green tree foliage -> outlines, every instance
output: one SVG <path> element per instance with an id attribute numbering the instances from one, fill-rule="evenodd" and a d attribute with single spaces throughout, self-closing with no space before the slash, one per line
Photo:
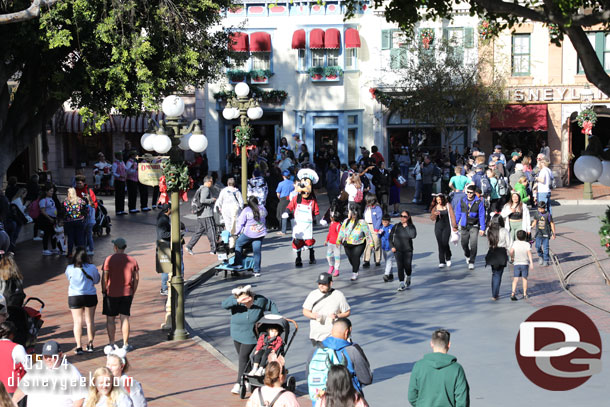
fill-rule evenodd
<path id="1" fill-rule="evenodd" d="M 487 124 L 492 113 L 498 113 L 504 108 L 506 101 L 504 95 L 504 82 L 498 74 L 491 75 L 491 66 L 485 57 L 479 58 L 475 64 L 464 60 L 463 49 L 454 47 L 446 41 L 435 42 L 426 49 L 419 40 L 419 46 L 400 49 L 401 53 L 397 57 L 404 59 L 399 63 L 392 61 L 394 67 L 402 66 L 403 68 L 395 69 L 398 78 L 395 82 L 383 83 L 380 88 L 370 90 L 376 100 L 391 111 L 401 112 L 403 117 L 407 117 L 415 121 L 433 124 L 442 134 L 446 135 L 449 127 L 456 123 L 472 122 L 480 128 Z M 494 78 L 483 81 L 482 74 Z"/>
<path id="2" fill-rule="evenodd" d="M 606 252 L 610 255 L 610 208 L 609 206 L 605 213 L 604 217 L 600 218 L 602 223 L 602 224 L 598 232 L 600 237 L 600 242 L 601 246 L 605 248 Z"/>
<path id="3" fill-rule="evenodd" d="M 201 86 L 220 75 L 227 62 L 228 35 L 219 25 L 221 17 L 220 10 L 231 3 L 227 0 L 63 0 L 41 10 L 38 18 L 11 24 L 0 24 L 0 174 L 4 173 L 15 157 L 26 148 L 66 100 L 71 100 L 73 107 L 78 107 L 86 118 L 97 114 L 96 124 L 100 127 L 112 108 L 127 116 L 143 110 L 156 109 L 160 98 L 172 92 L 182 92 L 188 85 Z M 15 0 L 0 3 L 0 13 L 8 14 L 26 9 L 31 5 L 30 0 Z"/>
<path id="4" fill-rule="evenodd" d="M 585 30 L 600 23 L 605 31 L 610 25 L 610 3 L 602 0 L 593 1 L 589 0 L 580 1 L 572 0 L 522 0 L 518 1 L 486 0 L 371 0 L 376 8 L 384 8 L 386 19 L 391 22 L 396 22 L 404 31 L 411 32 L 420 21 L 435 19 L 451 19 L 454 5 L 465 4 L 470 5 L 470 12 L 498 25 L 500 29 L 511 27 L 526 21 L 540 22 L 547 25 L 552 25 L 552 41 L 560 44 L 564 34 L 568 36 L 577 52 L 588 80 L 605 93 L 610 95 L 610 79 L 587 37 Z M 364 0 L 346 0 L 348 19 Z"/>

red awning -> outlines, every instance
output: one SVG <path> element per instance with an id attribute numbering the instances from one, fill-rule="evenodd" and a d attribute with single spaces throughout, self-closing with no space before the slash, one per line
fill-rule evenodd
<path id="1" fill-rule="evenodd" d="M 500 115 L 493 115 L 490 121 L 490 130 L 521 131 L 547 131 L 547 104 L 533 104 L 531 105 L 510 105 L 506 106 L 504 112 Z"/>
<path id="2" fill-rule="evenodd" d="M 324 30 L 320 29 L 314 29 L 310 31 L 309 45 L 310 49 L 322 49 L 326 46 L 324 44 L 325 42 L 325 35 Z"/>
<path id="3" fill-rule="evenodd" d="M 263 32 L 255 32 L 250 35 L 250 52 L 271 52 L 271 41 L 270 34 Z"/>
<path id="4" fill-rule="evenodd" d="M 84 133 L 85 124 L 83 120 L 78 111 L 74 110 L 75 111 L 64 111 L 63 116 L 65 127 L 65 133 Z M 102 125 L 100 132 L 103 133 L 112 133 L 117 131 L 117 123 L 121 120 L 113 115 L 110 115 L 109 119 Z M 99 132 L 96 129 L 95 133 Z"/>
<path id="5" fill-rule="evenodd" d="M 353 28 L 348 28 L 345 32 L 345 48 L 360 48 L 361 46 L 360 38 L 358 30 L 357 30 Z"/>
<path id="6" fill-rule="evenodd" d="M 299 30 L 297 30 L 293 33 L 292 42 L 292 49 L 305 49 L 306 47 L 306 36 L 304 28 Z"/>
<path id="7" fill-rule="evenodd" d="M 230 47 L 231 51 L 238 52 L 249 52 L 249 47 L 248 34 L 243 32 L 234 32 L 230 34 Z"/>
<path id="8" fill-rule="evenodd" d="M 324 43 L 324 48 L 329 49 L 339 49 L 341 41 L 340 40 L 340 31 L 334 28 L 331 28 L 326 30 L 325 34 Z"/>

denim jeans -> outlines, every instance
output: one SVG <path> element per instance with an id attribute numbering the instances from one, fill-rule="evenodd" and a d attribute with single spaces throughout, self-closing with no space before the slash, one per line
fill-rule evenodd
<path id="1" fill-rule="evenodd" d="M 536 236 L 536 247 L 538 254 L 538 256 L 544 260 L 546 262 L 550 262 L 549 249 L 549 242 L 550 238 L 548 237 Z"/>
<path id="2" fill-rule="evenodd" d="M 68 241 L 67 246 L 68 254 L 72 254 L 74 246 L 85 246 L 84 236 L 84 220 L 76 220 L 74 221 L 66 221 L 64 224 L 64 230 Z"/>
<path id="3" fill-rule="evenodd" d="M 85 227 L 85 237 L 86 247 L 88 251 L 94 251 L 93 233 L 92 231 L 94 224 L 86 224 Z"/>
<path id="4" fill-rule="evenodd" d="M 261 252 L 262 242 L 265 237 L 255 238 L 251 238 L 242 233 L 236 241 L 234 265 L 241 265 L 242 263 L 243 255 L 242 251 L 244 246 L 251 242 L 252 244 L 254 263 L 253 269 L 254 273 L 260 273 L 261 269 Z"/>
<path id="5" fill-rule="evenodd" d="M 491 283 L 492 293 L 492 297 L 497 298 L 499 297 L 499 291 L 501 283 L 503 273 L 504 269 L 503 267 L 497 269 L 492 267 L 492 278 Z"/>
<path id="6" fill-rule="evenodd" d="M 422 198 L 422 193 L 423 181 L 421 180 L 416 180 L 415 183 L 415 189 L 414 198 L 417 202 L 421 202 Z"/>

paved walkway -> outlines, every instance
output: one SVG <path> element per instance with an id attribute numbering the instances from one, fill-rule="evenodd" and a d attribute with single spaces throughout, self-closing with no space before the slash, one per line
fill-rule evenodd
<path id="1" fill-rule="evenodd" d="M 381 269 L 373 268 L 364 272 L 356 285 L 348 281 L 347 260 L 343 258 L 342 274 L 335 285 L 346 293 L 353 308 L 354 339 L 364 346 L 375 372 L 375 383 L 366 390 L 372 405 L 406 406 L 406 386 L 413 363 L 429 350 L 426 344 L 430 331 L 439 326 L 450 327 L 454 332 L 452 351 L 465 366 L 472 388 L 472 405 L 491 406 L 513 405 L 513 388 L 525 389 L 526 398 L 519 399 L 527 405 L 539 404 L 598 406 L 607 394 L 605 385 L 610 377 L 606 369 L 584 386 L 562 397 L 538 390 L 525 379 L 514 363 L 514 342 L 519 324 L 537 307 L 558 303 L 577 306 L 590 314 L 608 340 L 610 329 L 608 314 L 584 306 L 563 292 L 551 267 L 537 270 L 532 279 L 532 297 L 529 301 L 509 302 L 508 297 L 511 277 L 508 271 L 504 274 L 501 301 L 494 303 L 489 302 L 489 272 L 480 265 L 474 273 L 466 271 L 460 248 L 454 249 L 454 266 L 444 273 L 436 269 L 436 246 L 427 214 L 416 218 L 419 235 L 416 244 L 419 251 L 415 257 L 414 283 L 411 290 L 400 295 L 395 293 L 395 287 L 381 281 Z M 129 355 L 133 376 L 141 381 L 150 406 L 243 406 L 244 402 L 229 393 L 235 374 L 232 362 L 236 359 L 228 333 L 228 315 L 218 304 L 238 282 L 216 276 L 194 290 L 187 299 L 190 328 L 215 347 L 206 349 L 196 341 L 168 342 L 159 327 L 163 320 L 165 298 L 159 295 L 159 278 L 154 269 L 154 247 L 156 212 L 113 218 L 112 235 L 96 239 L 95 264 L 99 265 L 112 250 L 110 240 L 119 236 L 127 238 L 129 254 L 135 256 L 141 267 L 141 282 L 133 307 L 131 343 L 137 348 Z M 67 282 L 63 273 L 68 261 L 64 258 L 40 256 L 41 242 L 28 242 L 20 245 L 16 257 L 24 275 L 27 296 L 38 296 L 48 303 L 42 314 L 45 322 L 39 338 L 40 343 L 50 339 L 58 340 L 70 354 L 69 359 L 83 372 L 90 371 L 106 363 L 101 349 L 107 342 L 104 319 L 98 306 L 95 345 L 101 350 L 91 355 L 73 356 L 72 322 L 67 305 Z M 292 268 L 293 254 L 289 246 L 289 239 L 270 235 L 265 241 L 263 258 L 264 274 L 259 280 L 243 280 L 255 283 L 256 289 L 277 301 L 282 312 L 298 320 L 300 329 L 288 358 L 288 367 L 299 381 L 299 390 L 304 393 L 304 361 L 310 349 L 307 341 L 308 325 L 300 313 L 304 295 L 313 288 L 316 274 L 326 269 L 323 247 L 317 248 L 319 263 L 297 271 Z M 572 209 L 559 207 L 554 213 L 561 233 L 572 233 L 595 248 L 595 233 L 598 227 L 597 216 L 603 213 L 603 207 L 597 207 L 591 212 L 575 214 Z M 204 237 L 195 248 L 196 256 L 185 257 L 185 278 L 190 278 L 215 261 Z M 550 245 L 564 263 L 586 261 L 586 255 L 559 239 Z M 190 230 L 196 225 L 191 215 L 184 220 Z M 422 210 L 411 205 L 403 205 L 419 215 Z M 306 397 L 300 397 L 302 407 L 311 405 Z M 317 231 L 318 241 L 324 240 L 325 230 Z M 482 239 L 478 256 L 484 255 L 485 245 Z M 585 288 L 583 283 L 573 280 L 574 287 Z M 182 213 L 189 213 L 188 204 L 183 204 Z M 610 363 L 606 355 L 603 364 Z"/>

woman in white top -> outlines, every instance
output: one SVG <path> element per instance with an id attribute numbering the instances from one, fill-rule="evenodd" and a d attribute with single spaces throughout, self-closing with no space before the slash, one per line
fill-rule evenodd
<path id="1" fill-rule="evenodd" d="M 509 248 L 516 239 L 516 234 L 518 230 L 523 230 L 529 234 L 531 227 L 530 215 L 529 210 L 526 205 L 522 203 L 520 194 L 516 191 L 512 191 L 510 201 L 504 205 L 500 214 L 504 219 L 504 227 L 509 234 Z"/>
<path id="2" fill-rule="evenodd" d="M 106 367 L 111 371 L 115 378 L 120 378 L 120 387 L 129 395 L 134 407 L 147 407 L 147 402 L 140 383 L 132 377 L 125 374 L 129 369 L 129 363 L 126 357 L 126 352 L 124 348 L 118 348 L 116 345 L 112 348 L 106 345 L 104 351 L 107 355 L 107 360 Z"/>
<path id="3" fill-rule="evenodd" d="M 360 200 L 358 203 L 362 201 L 363 195 L 363 188 L 361 180 L 359 175 L 355 173 L 348 177 L 346 181 L 345 191 L 348 195 L 348 202 L 356 202 L 356 197 L 360 190 Z"/>
<path id="4" fill-rule="evenodd" d="M 14 204 L 19 210 L 23 215 L 27 221 L 27 223 L 31 223 L 33 221 L 31 217 L 26 213 L 25 196 L 27 195 L 27 190 L 24 188 L 19 188 L 16 193 L 11 202 L 11 204 Z"/>
<path id="5" fill-rule="evenodd" d="M 283 366 L 277 361 L 272 361 L 267 364 L 264 381 L 264 386 L 260 387 L 253 391 L 245 407 L 264 407 L 273 404 L 274 407 L 299 407 L 300 405 L 295 395 L 291 392 L 282 388 L 282 385 L 285 380 L 285 371 Z"/>
<path id="6" fill-rule="evenodd" d="M 116 380 L 109 368 L 103 367 L 95 369 L 89 388 L 89 393 L 84 404 L 85 407 L 133 407 L 133 404 L 130 398 L 120 386 L 115 386 L 117 378 Z"/>

